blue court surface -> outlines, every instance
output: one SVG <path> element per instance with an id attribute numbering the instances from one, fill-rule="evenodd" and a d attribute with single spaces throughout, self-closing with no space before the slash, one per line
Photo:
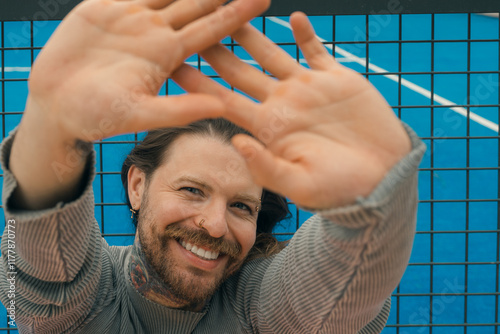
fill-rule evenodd
<path id="1" fill-rule="evenodd" d="M 419 190 L 420 198 L 417 233 L 409 266 L 398 288 L 394 291 L 391 315 L 384 334 L 436 333 L 497 333 L 500 311 L 498 306 L 500 249 L 499 190 L 499 25 L 498 18 L 464 14 L 424 15 L 319 16 L 311 18 L 319 37 L 342 64 L 366 75 L 394 108 L 395 113 L 421 136 L 429 147 L 421 165 Z M 27 80 L 32 62 L 59 22 L 34 22 L 32 36 L 29 22 L 4 22 L 2 28 L 4 48 L 0 56 L 3 65 L 1 87 L 2 115 L 0 122 L 4 138 L 19 122 L 27 95 Z M 124 199 L 119 173 L 124 158 L 141 134 L 132 134 L 107 139 L 96 144 L 98 174 L 94 182 L 96 201 L 96 217 L 109 244 L 127 245 L 132 243 L 134 230 Z M 293 56 L 303 63 L 292 36 L 287 17 L 256 18 L 252 23 Z M 310 215 L 290 204 L 295 217 L 281 224 L 275 232 L 283 239 L 289 238 Z M 215 75 L 214 71 L 194 55 L 186 61 L 207 74 Z M 160 93 L 176 94 L 183 92 L 170 80 Z M 16 333 L 7 329 L 7 316 L 0 316 L 0 333 Z M 235 54 L 254 64 L 245 51 L 236 45 Z"/>

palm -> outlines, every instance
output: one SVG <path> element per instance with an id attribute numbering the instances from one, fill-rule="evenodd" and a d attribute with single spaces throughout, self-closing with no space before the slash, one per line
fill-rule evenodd
<path id="1" fill-rule="evenodd" d="M 226 117 L 251 131 L 261 143 L 249 138 L 238 137 L 234 141 L 235 146 L 245 155 L 256 182 L 288 197 L 298 204 L 309 208 L 324 208 L 350 204 L 359 196 L 367 196 L 388 171 L 409 149 L 409 140 L 402 127 L 383 98 L 362 76 L 336 63 L 317 40 L 311 40 L 311 31 L 304 27 L 305 21 L 297 15 L 292 23 L 297 40 L 312 70 L 303 68 L 282 52 L 272 49 L 247 26 L 234 36 L 262 66 L 274 74 L 279 80 L 272 79 L 255 69 L 240 62 L 222 47 L 213 47 L 202 54 L 222 76 L 232 84 L 262 102 L 258 104 L 210 84 L 193 72 L 191 79 L 198 79 L 200 84 L 187 83 L 182 79 L 178 81 L 191 90 L 214 93 L 224 98 L 231 111 Z M 184 66 L 182 71 L 191 72 Z"/>
<path id="2" fill-rule="evenodd" d="M 289 163 L 275 164 L 273 179 L 277 179 L 282 174 L 283 184 L 289 186 L 282 188 L 294 201 L 308 207 L 325 207 L 350 204 L 357 196 L 368 195 L 397 160 L 401 157 L 398 144 L 381 129 L 387 128 L 398 134 L 399 127 L 389 107 L 375 89 L 361 76 L 339 65 L 334 67 L 336 71 L 309 71 L 282 81 L 276 90 L 262 105 L 262 111 L 256 117 L 256 129 L 271 129 L 281 109 L 288 111 L 281 116 L 282 129 L 274 125 L 274 139 L 265 142 L 270 136 L 264 137 L 262 130 L 258 130 L 257 137 L 264 142 L 277 162 L 280 158 Z"/>
<path id="3" fill-rule="evenodd" d="M 217 99 L 204 95 L 194 96 L 187 100 L 181 97 L 163 98 L 157 96 L 162 84 L 186 57 L 216 42 L 226 34 L 233 31 L 244 22 L 265 8 L 266 0 L 241 3 L 229 9 L 225 8 L 219 12 L 231 10 L 235 14 L 232 19 L 221 22 L 221 14 L 209 14 L 218 6 L 216 1 L 203 1 L 205 7 L 186 12 L 186 6 L 193 6 L 187 1 L 170 4 L 171 0 L 141 0 L 137 1 L 89 0 L 84 2 L 68 15 L 39 56 L 34 66 L 30 80 L 30 98 L 47 110 L 61 125 L 64 130 L 84 140 L 98 139 L 120 133 L 138 131 L 153 127 L 182 124 L 198 118 L 221 114 L 223 107 Z M 89 133 L 94 134 L 93 138 L 87 137 Z"/>

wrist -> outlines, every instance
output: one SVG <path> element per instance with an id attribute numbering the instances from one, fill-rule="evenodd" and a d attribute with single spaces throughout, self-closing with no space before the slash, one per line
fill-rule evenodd
<path id="1" fill-rule="evenodd" d="M 37 138 L 39 140 L 52 146 L 59 147 L 66 147 L 76 148 L 81 146 L 78 136 L 73 133 L 63 125 L 67 123 L 61 118 L 65 115 L 61 115 L 51 110 L 49 105 L 31 96 L 28 96 L 25 110 L 19 127 L 21 132 L 29 132 L 31 137 Z"/>
<path id="2" fill-rule="evenodd" d="M 25 113 L 13 141 L 7 168 L 12 172 L 18 183 L 12 198 L 15 207 L 26 209 L 39 209 L 51 207 L 60 201 L 66 201 L 74 199 L 79 190 L 82 177 L 88 156 L 92 149 L 92 143 L 84 143 L 61 128 L 60 123 L 53 119 L 51 114 L 42 108 L 31 99 L 28 99 Z"/>

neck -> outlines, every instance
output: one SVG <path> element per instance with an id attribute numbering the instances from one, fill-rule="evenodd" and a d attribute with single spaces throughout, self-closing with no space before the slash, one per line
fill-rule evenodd
<path id="1" fill-rule="evenodd" d="M 204 305 L 193 305 L 186 301 L 178 298 L 168 285 L 166 285 L 153 268 L 149 264 L 142 249 L 138 236 L 136 235 L 130 260 L 129 266 L 129 270 L 132 283 L 138 292 L 146 298 L 157 303 L 171 308 L 175 308 L 187 310 L 195 312 L 199 312 L 203 309 Z"/>

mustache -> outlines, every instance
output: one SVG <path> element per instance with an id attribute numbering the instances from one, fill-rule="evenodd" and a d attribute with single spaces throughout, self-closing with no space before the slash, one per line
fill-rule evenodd
<path id="1" fill-rule="evenodd" d="M 176 224 L 172 224 L 167 226 L 160 237 L 163 246 L 167 244 L 168 239 L 173 239 L 180 240 L 208 248 L 219 253 L 228 255 L 233 258 L 237 258 L 241 254 L 242 250 L 241 245 L 236 242 L 227 240 L 222 237 L 220 238 L 215 238 L 209 235 L 206 230 L 194 230 L 183 227 Z"/>

